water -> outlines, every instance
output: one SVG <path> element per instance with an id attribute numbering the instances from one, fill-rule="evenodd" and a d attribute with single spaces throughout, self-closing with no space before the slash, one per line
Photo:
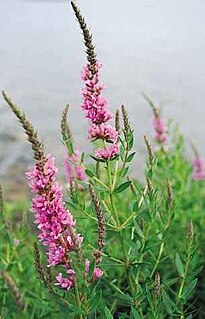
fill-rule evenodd
<path id="1" fill-rule="evenodd" d="M 174 118 L 180 125 L 188 140 L 194 140 L 202 153 L 205 157 L 204 136 L 205 130 L 204 126 L 205 114 L 205 92 L 204 88 L 205 80 L 205 21 L 204 16 L 205 2 L 197 0 L 193 1 L 181 0 L 164 1 L 152 0 L 106 0 L 102 1 L 90 0 L 78 0 L 80 5 L 93 31 L 98 55 L 104 66 L 102 74 L 103 80 L 107 85 L 106 95 L 109 99 L 112 111 L 123 103 L 127 105 L 135 130 L 139 162 L 143 152 L 143 133 L 150 134 L 150 123 L 151 111 L 139 92 L 144 91 L 158 104 L 163 107 L 165 116 Z M 85 58 L 79 30 L 68 1 L 0 0 L 0 88 L 6 90 L 15 102 L 22 106 L 44 140 L 48 151 L 53 152 L 61 162 L 63 154 L 63 149 L 60 143 L 59 124 L 59 117 L 65 104 L 70 103 L 70 123 L 77 143 L 84 149 L 88 149 L 88 143 L 86 139 L 86 122 L 80 109 L 80 93 L 81 86 L 80 71 L 85 62 Z M 30 149 L 16 120 L 2 100 L 0 108 L 0 175 L 5 175 L 9 168 L 19 163 L 30 162 Z"/>

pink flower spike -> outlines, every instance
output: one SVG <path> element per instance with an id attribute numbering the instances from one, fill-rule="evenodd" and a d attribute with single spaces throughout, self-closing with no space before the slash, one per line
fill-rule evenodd
<path id="1" fill-rule="evenodd" d="M 119 154 L 119 146 L 116 144 L 112 144 L 106 148 L 102 149 L 99 149 L 95 151 L 95 155 L 96 157 L 101 159 L 107 161 L 113 158 Z"/>
<path id="2" fill-rule="evenodd" d="M 88 134 L 88 139 L 92 140 L 93 139 L 104 139 L 108 141 L 112 141 L 112 142 L 116 141 L 117 137 L 118 137 L 118 133 L 111 125 L 103 124 L 99 125 L 93 124 L 89 127 L 88 131 L 89 135 Z"/>
<path id="3" fill-rule="evenodd" d="M 155 128 L 155 133 L 153 138 L 160 144 L 164 144 L 168 142 L 168 136 L 166 132 L 167 132 L 167 127 L 165 123 L 164 119 L 163 119 L 158 116 L 154 116 L 152 119 L 152 123 L 154 130 Z"/>
<path id="4" fill-rule="evenodd" d="M 32 201 L 32 210 L 35 214 L 35 222 L 38 226 L 39 232 L 40 230 L 39 239 L 47 248 L 48 262 L 48 266 L 53 267 L 57 265 L 62 265 L 68 267 L 70 262 L 69 253 L 79 248 L 83 242 L 83 238 L 80 234 L 76 234 L 75 227 L 75 221 L 72 215 L 67 209 L 63 200 L 63 193 L 62 189 L 56 181 L 55 177 L 57 170 L 55 163 L 55 159 L 48 154 L 44 167 L 40 169 L 36 164 L 27 174 L 32 191 L 36 193 L 35 197 Z M 64 288 L 69 288 L 72 284 L 71 278 L 64 280 L 59 273 L 58 282 Z"/>
<path id="5" fill-rule="evenodd" d="M 93 275 L 93 279 L 96 280 L 100 279 L 103 275 L 103 271 L 99 268 L 96 267 L 94 270 Z"/>
<path id="6" fill-rule="evenodd" d="M 200 180 L 204 180 L 205 178 L 205 162 L 202 158 L 198 156 L 198 157 L 195 158 L 192 163 L 193 165 L 194 171 L 192 176 L 194 180 L 198 181 Z"/>

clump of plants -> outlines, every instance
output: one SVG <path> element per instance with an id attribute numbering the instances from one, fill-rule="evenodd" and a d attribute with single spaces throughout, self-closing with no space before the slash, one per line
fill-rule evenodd
<path id="1" fill-rule="evenodd" d="M 134 133 L 126 107 L 122 106 L 114 115 L 109 111 L 108 102 L 102 95 L 104 87 L 100 79 L 100 70 L 102 66 L 97 57 L 91 33 L 77 5 L 71 0 L 71 5 L 81 29 L 86 50 L 87 62 L 81 73 L 83 83 L 81 107 L 88 122 L 88 139 L 95 147 L 92 155 L 87 154 L 75 144 L 67 119 L 69 109 L 67 105 L 63 111 L 60 124 L 63 146 L 66 150 L 65 167 L 69 191 L 64 200 L 63 189 L 57 181 L 57 169 L 54 156 L 46 154 L 41 139 L 21 108 L 14 104 L 8 95 L 3 91 L 4 99 L 21 124 L 33 149 L 34 165 L 26 174 L 31 191 L 33 195 L 31 213 L 27 213 L 27 204 L 23 203 L 18 207 L 3 202 L 2 187 L 0 191 L 1 244 L 0 313 L 2 318 L 73 318 L 79 319 L 92 318 L 151 318 L 204 318 L 205 313 L 203 292 L 205 288 L 203 276 L 204 252 L 204 189 L 205 170 L 204 163 L 195 148 L 193 164 L 185 156 L 183 138 L 171 121 L 167 126 L 159 108 L 143 93 L 153 113 L 152 124 L 154 132 L 153 138 L 144 137 L 147 154 L 143 183 L 133 178 L 130 172 L 130 167 L 136 155 L 134 148 Z M 19 221 L 15 221 L 15 210 L 22 212 L 18 215 Z M 35 226 L 31 226 L 29 215 L 33 217 Z"/>

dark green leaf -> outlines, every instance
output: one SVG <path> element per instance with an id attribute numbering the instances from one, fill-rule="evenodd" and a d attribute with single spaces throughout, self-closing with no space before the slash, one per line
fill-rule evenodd
<path id="1" fill-rule="evenodd" d="M 88 177 L 92 178 L 94 175 L 94 173 L 90 170 L 86 169 L 85 172 Z"/>
<path id="2" fill-rule="evenodd" d="M 178 272 L 181 277 L 185 276 L 184 275 L 184 268 L 182 262 L 178 253 L 176 255 L 175 262 L 177 269 Z"/>
<path id="3" fill-rule="evenodd" d="M 121 193 L 122 192 L 129 187 L 132 182 L 133 181 L 128 181 L 126 182 L 125 182 L 118 186 L 114 191 L 115 195 L 117 193 Z"/>
<path id="4" fill-rule="evenodd" d="M 131 309 L 131 314 L 130 318 L 135 319 L 141 319 L 142 318 L 140 314 L 138 312 L 133 306 Z"/>
<path id="5" fill-rule="evenodd" d="M 127 158 L 126 162 L 131 162 L 133 159 L 136 153 L 137 152 L 134 152 L 130 154 Z"/>
<path id="6" fill-rule="evenodd" d="M 196 286 L 198 280 L 196 279 L 194 279 L 194 280 L 190 282 L 184 290 L 183 295 L 182 293 L 182 298 L 186 300 L 190 295 L 191 297 L 191 295 L 193 291 Z"/>

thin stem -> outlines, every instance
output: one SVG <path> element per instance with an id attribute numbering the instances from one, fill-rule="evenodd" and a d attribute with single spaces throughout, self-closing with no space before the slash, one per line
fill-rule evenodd
<path id="1" fill-rule="evenodd" d="M 160 246 L 160 247 L 157 259 L 152 271 L 150 276 L 151 278 L 154 274 L 156 270 L 161 259 L 161 258 L 164 248 L 165 243 L 163 241 Z"/>
<path id="2" fill-rule="evenodd" d="M 77 281 L 78 280 L 76 280 L 74 288 L 75 292 L 76 301 L 77 307 L 79 310 L 81 312 L 81 304 L 79 292 Z M 80 313 L 79 314 L 79 319 L 84 319 L 82 314 Z"/>
<path id="3" fill-rule="evenodd" d="M 144 250 L 146 243 L 150 228 L 150 225 L 148 225 L 146 231 L 145 235 L 143 236 L 143 240 L 141 250 L 141 255 L 139 260 L 139 264 L 136 276 L 135 282 L 137 287 L 137 291 L 138 291 L 139 285 L 139 278 L 141 269 L 141 265 L 143 261 L 144 257 Z"/>
<path id="4" fill-rule="evenodd" d="M 122 250 L 124 261 L 125 262 L 124 264 L 127 278 L 132 294 L 134 291 L 134 290 L 131 278 L 129 272 L 128 264 L 129 264 L 126 251 L 125 250 L 124 243 L 121 231 L 120 232 L 121 227 L 117 211 L 115 205 L 113 197 L 113 192 L 112 194 L 113 186 L 111 172 L 110 162 L 108 160 L 107 165 L 107 169 L 109 181 L 110 186 L 110 190 L 109 194 L 112 210 L 114 214 L 117 226 L 119 231 L 118 234 Z"/>
<path id="5" fill-rule="evenodd" d="M 177 304 L 179 304 L 181 300 L 183 291 L 186 281 L 189 268 L 189 265 L 191 260 L 191 256 L 190 245 L 188 247 L 187 257 L 184 271 L 184 272 L 181 284 L 179 288 L 179 291 L 177 297 Z M 182 313 L 183 311 L 183 304 L 182 306 Z M 182 318 L 184 318 L 183 315 Z"/>

